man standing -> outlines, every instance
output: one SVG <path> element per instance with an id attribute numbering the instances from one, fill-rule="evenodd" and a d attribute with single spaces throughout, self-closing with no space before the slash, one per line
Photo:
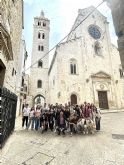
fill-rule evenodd
<path id="1" fill-rule="evenodd" d="M 23 128 L 25 123 L 26 123 L 26 127 L 27 129 L 28 122 L 28 118 L 30 110 L 30 107 L 29 109 L 28 105 L 27 103 L 23 109 L 22 114 L 22 126 Z"/>

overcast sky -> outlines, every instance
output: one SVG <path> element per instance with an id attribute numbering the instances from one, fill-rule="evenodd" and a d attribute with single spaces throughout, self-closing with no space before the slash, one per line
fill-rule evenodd
<path id="1" fill-rule="evenodd" d="M 30 64 L 31 52 L 32 48 L 33 26 L 33 18 L 40 15 L 41 10 L 43 10 L 45 14 L 45 18 L 46 16 L 50 21 L 50 48 L 51 48 L 61 40 L 64 36 L 68 34 L 76 18 L 78 13 L 78 9 L 82 9 L 91 5 L 96 6 L 102 2 L 102 0 L 24 0 L 24 37 L 26 41 L 26 44 L 29 57 L 28 60 L 28 67 Z M 98 9 L 103 15 L 107 17 L 109 23 L 110 29 L 111 39 L 113 44 L 117 45 L 116 39 L 117 41 L 117 39 L 115 35 L 110 9 L 107 6 L 105 2 L 103 3 L 101 7 L 98 8 Z"/>

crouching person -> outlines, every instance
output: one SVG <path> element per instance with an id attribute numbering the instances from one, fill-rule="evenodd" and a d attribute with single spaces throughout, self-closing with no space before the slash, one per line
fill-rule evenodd
<path id="1" fill-rule="evenodd" d="M 57 128 L 58 134 L 59 136 L 62 131 L 63 135 L 65 135 L 66 125 L 66 120 L 67 120 L 65 116 L 63 111 L 60 111 L 60 113 L 57 118 Z"/>

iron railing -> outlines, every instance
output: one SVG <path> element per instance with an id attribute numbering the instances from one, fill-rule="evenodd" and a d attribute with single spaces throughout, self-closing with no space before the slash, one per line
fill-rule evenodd
<path id="1" fill-rule="evenodd" d="M 0 87 L 0 148 L 2 148 L 9 136 L 14 130 L 15 124 L 16 110 L 17 100 L 17 96 L 13 93 L 11 92 L 7 89 L 3 87 Z"/>

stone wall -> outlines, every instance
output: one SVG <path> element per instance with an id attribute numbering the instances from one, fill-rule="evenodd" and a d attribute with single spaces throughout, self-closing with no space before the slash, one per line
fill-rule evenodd
<path id="1" fill-rule="evenodd" d="M 14 57 L 10 60 L 6 59 L 6 57 L 4 51 L 0 51 L 2 52 L 1 54 L 2 56 L 0 57 L 5 65 L 6 67 L 6 71 L 4 80 L 4 84 L 3 85 L 11 91 L 15 93 L 16 93 L 16 81 L 18 58 L 20 54 L 20 44 L 22 32 L 23 24 L 23 1 L 21 0 L 7 1 L 9 0 L 2 0 L 0 3 L 0 9 L 2 20 L 2 26 L 4 27 L 8 34 L 10 38 L 9 42 L 11 42 L 12 48 L 12 57 Z"/>

